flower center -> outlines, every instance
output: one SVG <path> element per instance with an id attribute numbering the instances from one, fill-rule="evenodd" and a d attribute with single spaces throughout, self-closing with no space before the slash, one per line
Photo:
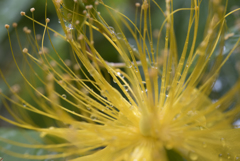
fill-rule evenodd
<path id="1" fill-rule="evenodd" d="M 152 132 L 153 125 L 152 122 L 152 118 L 148 115 L 142 115 L 141 119 L 140 120 L 139 125 L 140 131 L 143 136 L 151 136 Z"/>

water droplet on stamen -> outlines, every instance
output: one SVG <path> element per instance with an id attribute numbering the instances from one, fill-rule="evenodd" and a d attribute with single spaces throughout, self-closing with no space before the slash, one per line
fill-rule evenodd
<path id="1" fill-rule="evenodd" d="M 131 49 L 135 52 L 138 52 L 137 48 L 135 48 Z"/>
<path id="2" fill-rule="evenodd" d="M 129 90 L 127 85 L 124 85 L 125 92 L 126 91 L 128 91 Z"/>
<path id="3" fill-rule="evenodd" d="M 62 96 L 65 100 L 67 98 L 66 94 L 62 94 Z"/>
<path id="4" fill-rule="evenodd" d="M 72 24 L 70 23 L 65 23 L 67 30 L 72 30 L 73 28 Z"/>
<path id="5" fill-rule="evenodd" d="M 227 159 L 229 159 L 230 161 L 231 157 L 231 156 L 228 152 L 227 155 Z"/>
<path id="6" fill-rule="evenodd" d="M 192 161 L 196 161 L 198 158 L 198 156 L 195 152 L 191 151 L 190 151 L 188 155 L 189 157 Z"/>
<path id="7" fill-rule="evenodd" d="M 226 144 L 225 139 L 223 138 L 220 139 L 220 140 L 222 144 L 223 148 Z"/>
<path id="8" fill-rule="evenodd" d="M 93 115 L 90 116 L 90 117 L 93 121 L 97 119 L 97 117 Z"/>
<path id="9" fill-rule="evenodd" d="M 132 68 L 132 63 L 129 63 L 129 64 L 128 68 Z"/>
<path id="10" fill-rule="evenodd" d="M 219 157 L 219 161 L 222 161 L 223 160 L 222 155 L 223 154 L 219 154 L 218 157 Z"/>
<path id="11" fill-rule="evenodd" d="M 138 66 L 137 68 L 134 64 L 135 72 L 138 72 Z"/>
<path id="12" fill-rule="evenodd" d="M 207 146 L 207 145 L 204 141 L 202 144 L 203 148 L 206 148 Z"/>
<path id="13" fill-rule="evenodd" d="M 105 98 L 106 98 L 105 91 L 103 90 L 100 92 L 102 97 Z"/>
<path id="14" fill-rule="evenodd" d="M 154 62 L 151 62 L 151 68 L 154 68 L 155 66 Z"/>
<path id="15" fill-rule="evenodd" d="M 119 39 L 119 40 L 123 38 L 123 37 L 122 33 L 117 33 L 117 39 Z"/>
<path id="16" fill-rule="evenodd" d="M 115 34 L 115 31 L 113 27 L 109 26 L 108 28 L 110 33 L 113 34 Z"/>
<path id="17" fill-rule="evenodd" d="M 90 107 L 92 106 L 88 105 L 86 106 L 87 110 L 89 110 L 90 112 L 91 108 Z"/>
<path id="18" fill-rule="evenodd" d="M 118 74 L 116 75 L 121 76 L 121 73 L 119 72 L 116 73 Z"/>
<path id="19" fill-rule="evenodd" d="M 130 107 L 130 110 L 133 110 L 134 106 L 132 104 Z"/>
<path id="20" fill-rule="evenodd" d="M 151 50 L 151 53 L 155 53 L 155 49 L 153 47 Z"/>
<path id="21" fill-rule="evenodd" d="M 116 36 L 116 34 L 113 27 L 109 26 L 111 27 L 108 27 L 109 31 L 112 36 L 112 40 L 115 41 L 117 41 Z"/>

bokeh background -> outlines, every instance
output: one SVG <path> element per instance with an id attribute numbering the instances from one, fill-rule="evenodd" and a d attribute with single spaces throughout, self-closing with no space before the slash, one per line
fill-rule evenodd
<path id="1" fill-rule="evenodd" d="M 29 46 L 26 35 L 23 31 L 23 27 L 27 26 L 28 28 L 32 30 L 32 21 L 20 15 L 20 11 L 25 11 L 27 15 L 31 16 L 30 8 L 33 7 L 35 8 L 34 16 L 37 21 L 44 23 L 45 21 L 45 0 L 0 0 L 0 68 L 10 86 L 16 86 L 20 87 L 19 92 L 27 101 L 32 102 L 31 98 L 22 87 L 24 87 L 24 82 L 16 67 L 11 54 L 7 32 L 4 26 L 6 24 L 18 23 L 17 29 L 21 40 L 22 46 Z M 210 94 L 210 98 L 215 101 L 230 89 L 239 78 L 240 60 L 240 48 L 238 48 L 232 55 L 222 69 L 218 78 L 213 88 L 213 92 Z M 27 143 L 27 142 L 32 143 L 30 140 L 26 141 L 26 137 L 30 136 L 41 143 L 42 141 L 38 134 L 31 131 L 23 131 L 5 122 L 0 120 L 0 136 L 6 138 Z M 186 36 L 189 15 L 189 11 L 180 11 L 174 15 L 175 21 L 175 29 L 178 47 L 178 53 L 181 53 Z M 226 43 L 224 53 L 227 54 L 236 42 L 240 35 L 240 13 L 236 12 L 227 18 L 227 23 L 228 27 L 226 33 L 234 33 L 234 36 L 227 40 Z M 135 3 L 142 1 L 132 0 L 104 0 L 105 3 L 122 12 L 127 15 L 130 19 L 134 21 L 135 9 Z M 106 47 L 108 43 L 100 36 L 95 39 L 96 49 L 101 53 L 106 60 L 110 62 L 116 62 L 120 61 L 119 57 L 114 49 L 110 47 Z M 197 40 L 198 45 L 201 41 L 205 27 L 205 23 L 208 12 L 208 0 L 202 0 L 200 11 L 200 15 L 199 32 Z M 48 0 L 47 12 L 47 16 L 51 21 L 49 26 L 60 33 L 63 33 L 60 25 L 53 5 L 50 0 Z M 52 39 L 57 50 L 61 51 L 60 54 L 63 59 L 70 59 L 69 54 L 70 49 L 67 43 L 54 36 L 52 32 Z M 23 58 L 16 39 L 14 28 L 11 26 L 9 30 L 16 59 L 20 66 L 24 68 Z M 154 4 L 151 8 L 153 31 L 160 28 L 161 23 L 163 20 L 163 15 Z M 19 148 L 0 142 L 0 146 L 12 150 L 22 153 L 31 154 L 43 154 L 48 152 L 41 149 L 36 150 Z M 174 9 L 186 7 L 190 7 L 190 0 L 173 0 L 174 5 Z M 240 7 L 240 0 L 230 0 L 226 11 L 229 12 L 239 7 Z M 11 97 L 11 93 L 1 77 L 0 78 L 0 88 L 3 93 Z M 106 11 L 100 5 L 99 10 L 107 22 L 111 25 L 111 19 Z M 0 99 L 0 114 L 6 117 L 11 118 L 3 105 L 2 99 Z M 174 160 L 184 160 L 174 152 L 169 152 L 169 156 Z M 14 159 L 10 156 L 6 155 L 4 151 L 0 150 L 0 157 L 3 157 L 5 161 Z M 44 28 L 36 24 L 36 34 L 42 35 Z M 126 36 L 128 40 L 134 46 L 134 42 L 130 34 L 127 32 Z M 50 49 L 49 50 L 50 55 L 53 51 L 46 39 L 45 47 Z M 162 0 L 156 0 L 165 11 L 164 3 Z M 36 123 L 43 126 L 41 118 L 39 118 Z M 37 68 L 36 73 L 40 72 Z M 214 58 L 210 61 L 214 62 Z"/>

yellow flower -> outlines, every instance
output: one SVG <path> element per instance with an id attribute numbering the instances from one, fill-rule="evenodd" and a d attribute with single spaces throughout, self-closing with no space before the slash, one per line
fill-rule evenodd
<path id="1" fill-rule="evenodd" d="M 9 151 L 5 152 L 12 155 L 29 159 L 39 159 L 69 157 L 73 161 L 126 161 L 168 161 L 167 151 L 174 150 L 188 160 L 211 161 L 240 160 L 240 130 L 232 126 L 240 110 L 239 101 L 236 97 L 240 90 L 240 81 L 233 88 L 216 102 L 212 102 L 208 97 L 223 65 L 239 44 L 240 38 L 225 57 L 223 53 L 225 40 L 231 36 L 226 34 L 226 17 L 234 12 L 227 14 L 223 3 L 218 0 L 209 1 L 209 11 L 204 35 L 201 43 L 197 46 L 196 42 L 198 34 L 200 7 L 202 1 L 192 0 L 190 7 L 173 10 L 173 0 L 166 0 L 165 20 L 156 32 L 152 32 L 151 19 L 151 7 L 155 4 L 162 12 L 162 8 L 154 1 L 144 0 L 142 4 L 136 2 L 136 19 L 135 23 L 123 14 L 100 1 L 86 0 L 82 1 L 58 0 L 53 0 L 60 22 L 66 35 L 61 35 L 49 27 L 50 19 L 46 19 L 46 24 L 42 24 L 45 28 L 42 39 L 41 45 L 36 44 L 34 35 L 32 44 L 34 46 L 32 53 L 26 48 L 22 49 L 30 70 L 34 71 L 29 59 L 37 64 L 46 76 L 46 80 L 37 75 L 36 76 L 45 87 L 45 94 L 33 83 L 31 83 L 18 67 L 27 85 L 37 93 L 32 96 L 37 105 L 36 107 L 28 103 L 11 89 L 18 101 L 11 100 L 13 104 L 21 108 L 21 116 L 28 116 L 26 110 L 56 121 L 48 128 L 39 127 L 27 117 L 19 117 L 15 110 L 8 109 L 15 119 L 15 122 L 0 115 L 0 118 L 20 127 L 40 132 L 42 137 L 50 136 L 65 139 L 64 143 L 45 145 L 32 145 L 20 144 L 9 140 L 5 141 L 19 146 L 37 148 L 49 148 L 59 153 L 55 155 L 22 155 Z M 67 41 L 71 45 L 73 59 L 76 63 L 72 68 L 70 60 L 64 61 L 51 41 L 50 42 L 58 58 L 54 59 L 43 45 L 47 36 L 50 40 L 49 31 L 52 31 L 62 39 Z M 178 58 L 177 42 L 174 30 L 174 14 L 187 10 L 190 14 L 186 37 L 182 52 Z M 110 44 L 103 47 L 107 53 L 109 45 L 114 48 L 123 62 L 113 63 L 107 62 L 94 46 L 95 35 L 102 35 Z M 114 27 L 109 26 L 97 10 L 100 4 L 113 20 Z M 124 29 L 130 33 L 136 44 L 135 48 L 128 42 Z M 64 89 L 64 94 L 57 92 L 56 85 Z M 22 12 L 21 15 L 25 16 L 37 23 L 33 19 Z M 28 28 L 24 30 L 27 34 L 31 33 Z M 213 64 L 209 65 L 210 59 L 214 59 Z M 140 10 L 140 23 L 137 19 Z M 8 99 L 6 95 L 0 94 L 4 97 Z M 114 79 L 112 84 L 110 78 Z"/>

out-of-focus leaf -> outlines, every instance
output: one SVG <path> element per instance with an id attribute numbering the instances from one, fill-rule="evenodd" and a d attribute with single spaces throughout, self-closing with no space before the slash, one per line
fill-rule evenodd
<path id="1" fill-rule="evenodd" d="M 169 161 L 186 161 L 183 157 L 173 150 L 167 150 L 167 152 L 166 150 Z"/>
<path id="2" fill-rule="evenodd" d="M 3 142 L 1 138 L 7 139 L 22 143 L 27 144 L 43 144 L 43 141 L 38 133 L 34 131 L 20 130 L 14 129 L 10 129 L 2 128 L 4 129 L 0 129 L 0 149 L 1 149 L 0 153 L 0 157 L 2 157 L 4 161 L 13 161 L 15 160 L 20 161 L 24 161 L 28 160 L 26 158 L 24 159 L 16 158 L 12 156 L 6 154 L 3 149 L 4 149 L 19 153 L 19 154 L 38 155 L 42 155 L 55 154 L 52 152 L 50 152 L 46 149 L 37 149 L 25 148 L 16 146 Z M 62 159 L 54 159 L 54 161 L 60 161 L 64 159 Z M 45 159 L 45 161 L 50 161 L 53 159 Z"/>

